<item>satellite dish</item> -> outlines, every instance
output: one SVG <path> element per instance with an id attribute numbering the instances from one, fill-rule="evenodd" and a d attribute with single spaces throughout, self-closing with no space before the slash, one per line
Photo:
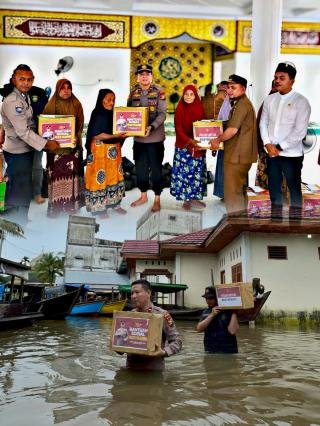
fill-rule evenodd
<path id="1" fill-rule="evenodd" d="M 312 151 L 315 147 L 317 143 L 317 134 L 316 132 L 313 128 L 309 127 L 307 131 L 307 135 L 306 136 L 303 140 L 303 150 L 304 154 L 306 154 Z"/>
<path id="2" fill-rule="evenodd" d="M 66 56 L 59 60 L 57 67 L 57 68 L 55 71 L 55 72 L 59 77 L 60 73 L 64 73 L 70 70 L 73 65 L 73 58 L 69 56 Z"/>

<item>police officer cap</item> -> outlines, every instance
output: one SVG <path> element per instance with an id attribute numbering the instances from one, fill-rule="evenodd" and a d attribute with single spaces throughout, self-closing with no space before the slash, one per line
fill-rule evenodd
<path id="1" fill-rule="evenodd" d="M 281 72 L 288 73 L 289 77 L 292 79 L 294 79 L 296 75 L 296 69 L 295 65 L 291 62 L 285 61 L 287 62 L 283 62 L 279 63 L 275 71 L 276 72 Z"/>
<path id="2" fill-rule="evenodd" d="M 205 288 L 205 293 L 200 297 L 209 298 L 215 298 L 216 300 L 216 291 L 214 287 L 213 286 L 209 286 Z"/>
<path id="3" fill-rule="evenodd" d="M 138 65 L 136 70 L 136 74 L 141 74 L 139 73 L 145 72 L 152 73 L 152 66 L 148 64 L 144 64 L 142 65 Z"/>
<path id="4" fill-rule="evenodd" d="M 234 83 L 239 84 L 246 88 L 247 86 L 247 80 L 239 75 L 233 74 L 229 76 L 229 83 Z"/>

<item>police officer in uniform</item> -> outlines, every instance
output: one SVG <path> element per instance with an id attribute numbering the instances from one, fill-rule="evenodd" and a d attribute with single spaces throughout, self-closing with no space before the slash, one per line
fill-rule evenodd
<path id="1" fill-rule="evenodd" d="M 13 90 L 3 101 L 1 112 L 3 126 L 5 134 L 5 140 L 3 146 L 4 157 L 7 165 L 6 171 L 8 178 L 5 203 L 10 219 L 14 220 L 23 225 L 27 223 L 29 207 L 32 197 L 32 173 L 34 150 L 40 151 L 45 148 L 49 150 L 56 150 L 60 145 L 54 140 L 48 140 L 43 138 L 37 134 L 29 95 L 28 94 L 32 86 L 34 78 L 33 73 L 28 65 L 21 64 L 13 71 L 12 82 L 14 86 Z"/>
<path id="2" fill-rule="evenodd" d="M 42 197 L 43 174 L 42 161 L 43 151 L 34 150 L 33 167 L 33 195 L 34 199 L 37 204 L 41 204 L 45 202 L 45 198 Z M 32 86 L 28 92 L 29 97 L 33 112 L 33 117 L 37 130 L 38 126 L 38 116 L 42 113 L 45 106 L 48 101 L 48 97 L 45 90 L 41 88 L 36 86 Z M 12 76 L 8 84 L 6 84 L 0 89 L 0 93 L 3 99 L 10 94 L 13 90 L 15 86 L 12 82 Z"/>
<path id="3" fill-rule="evenodd" d="M 156 351 L 153 356 L 146 356 L 128 353 L 127 356 L 127 368 L 135 370 L 153 370 L 162 371 L 165 365 L 164 358 L 168 357 L 180 352 L 182 345 L 182 341 L 177 330 L 174 322 L 170 314 L 161 308 L 153 305 L 151 301 L 151 288 L 150 284 L 147 280 L 141 279 L 131 283 L 131 300 L 135 307 L 134 312 L 148 312 L 152 313 L 163 314 L 164 317 L 161 348 Z"/>
<path id="4" fill-rule="evenodd" d="M 139 65 L 136 70 L 137 79 L 137 83 L 129 95 L 127 106 L 134 107 L 149 107 L 149 120 L 145 136 L 135 136 L 134 141 L 133 152 L 137 177 L 137 185 L 141 192 L 140 197 L 130 205 L 135 207 L 146 203 L 148 199 L 147 194 L 149 187 L 149 175 L 151 171 L 152 188 L 155 195 L 152 211 L 155 212 L 160 210 L 160 195 L 163 189 L 162 176 L 162 163 L 164 155 L 164 143 L 165 137 L 164 122 L 166 118 L 166 97 L 164 91 L 152 84 L 152 67 L 149 65 Z"/>

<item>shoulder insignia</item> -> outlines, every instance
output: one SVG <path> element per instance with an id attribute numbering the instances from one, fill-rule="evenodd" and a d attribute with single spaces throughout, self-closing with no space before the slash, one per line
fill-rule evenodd
<path id="1" fill-rule="evenodd" d="M 173 319 L 169 313 L 170 312 L 165 312 L 164 314 L 164 318 L 170 327 L 171 327 L 175 324 L 174 323 Z"/>
<path id="2" fill-rule="evenodd" d="M 165 100 L 166 98 L 166 94 L 164 90 L 161 90 L 160 93 L 160 98 L 161 100 Z"/>

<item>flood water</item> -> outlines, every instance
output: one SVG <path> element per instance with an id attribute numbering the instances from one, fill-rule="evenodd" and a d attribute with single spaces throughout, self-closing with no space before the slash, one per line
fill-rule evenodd
<path id="1" fill-rule="evenodd" d="M 176 322 L 185 344 L 181 353 L 166 360 L 166 369 L 164 373 L 133 373 L 124 369 L 125 359 L 109 350 L 111 320 L 104 318 L 91 319 L 81 318 L 71 318 L 64 321 L 48 321 L 40 322 L 28 328 L 0 333 L 0 426 L 11 426 L 84 425 L 88 426 L 103 425 L 251 425 L 298 425 L 320 425 L 320 335 L 318 330 L 292 330 L 242 326 L 238 334 L 239 355 L 203 355 L 202 336 L 194 331 L 195 322 Z"/>

